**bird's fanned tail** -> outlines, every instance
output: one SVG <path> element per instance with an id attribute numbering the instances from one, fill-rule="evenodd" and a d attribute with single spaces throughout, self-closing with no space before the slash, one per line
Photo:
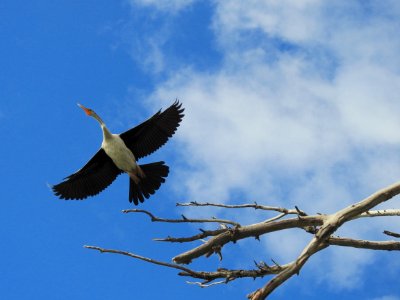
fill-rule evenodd
<path id="1" fill-rule="evenodd" d="M 144 173 L 146 177 L 140 179 L 139 183 L 137 185 L 130 177 L 129 201 L 137 205 L 150 197 L 150 195 L 154 194 L 156 190 L 158 190 L 162 183 L 165 182 L 165 179 L 168 175 L 169 171 L 169 167 L 162 161 L 158 162 L 140 165 L 140 167 Z"/>

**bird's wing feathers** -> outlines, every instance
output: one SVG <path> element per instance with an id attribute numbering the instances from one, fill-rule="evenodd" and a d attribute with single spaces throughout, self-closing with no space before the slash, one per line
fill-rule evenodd
<path id="1" fill-rule="evenodd" d="M 118 169 L 111 159 L 102 148 L 82 167 L 82 168 L 73 174 L 65 178 L 63 182 L 52 187 L 54 193 L 62 199 L 85 199 L 86 197 L 96 195 L 110 185 L 122 171 Z"/>
<path id="2" fill-rule="evenodd" d="M 73 174 L 65 178 L 64 181 L 56 185 L 52 186 L 54 193 L 62 199 L 85 199 L 86 197 L 95 195 L 99 193 L 112 183 L 122 171 L 118 168 L 101 147 L 100 149 L 82 168 Z M 126 145 L 132 152 L 137 159 L 141 158 L 150 154 L 155 151 L 167 142 L 170 137 L 174 134 L 182 119 L 184 110 L 179 102 L 177 101 L 163 112 L 159 111 L 146 121 L 139 125 L 119 135 Z"/>
<path id="3" fill-rule="evenodd" d="M 184 109 L 182 108 L 180 103 L 177 101 L 163 112 L 159 111 L 146 121 L 135 127 L 119 135 L 126 145 L 132 152 L 137 160 L 152 153 L 165 144 L 168 140 L 175 132 L 184 115 L 183 113 Z"/>

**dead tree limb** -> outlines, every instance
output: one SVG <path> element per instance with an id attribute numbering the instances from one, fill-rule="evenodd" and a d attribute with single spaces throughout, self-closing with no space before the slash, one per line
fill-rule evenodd
<path id="1" fill-rule="evenodd" d="M 155 216 L 151 213 L 149 211 L 138 209 L 129 209 L 121 211 L 124 213 L 143 213 L 149 216 L 152 222 L 156 222 L 177 223 L 215 223 L 228 224 L 240 227 L 240 224 L 236 222 L 228 220 L 214 218 L 208 219 L 196 219 L 188 218 L 181 214 L 182 218 L 183 219 L 170 219 L 160 218 Z"/>
<path id="2" fill-rule="evenodd" d="M 252 237 L 258 237 L 267 233 L 293 228 L 304 228 L 308 226 L 317 226 L 323 224 L 323 220 L 324 216 L 319 216 L 296 218 L 288 219 L 274 222 L 251 224 L 253 225 L 242 226 L 239 228 L 233 228 L 222 233 L 210 239 L 205 243 L 184 253 L 174 257 L 173 262 L 181 264 L 189 264 L 192 260 L 208 253 L 216 246 L 222 247 L 229 242 L 235 242 L 241 239 Z"/>
<path id="3" fill-rule="evenodd" d="M 198 241 L 203 243 L 173 257 L 173 264 L 145 257 L 125 251 L 101 248 L 94 246 L 84 246 L 88 248 L 104 252 L 124 255 L 158 265 L 179 270 L 179 275 L 201 280 L 187 283 L 196 285 L 204 288 L 219 284 L 228 283 L 234 280 L 245 277 L 260 278 L 267 276 L 274 276 L 265 285 L 246 296 L 252 300 L 259 300 L 267 298 L 272 292 L 295 274 L 299 274 L 303 266 L 314 254 L 331 246 L 349 247 L 375 250 L 400 251 L 400 242 L 391 240 L 376 241 L 355 239 L 348 237 L 339 237 L 332 235 L 344 224 L 360 218 L 400 216 L 400 209 L 372 210 L 371 209 L 399 194 L 400 190 L 400 182 L 380 190 L 359 202 L 346 207 L 332 214 L 326 214 L 308 215 L 297 207 L 292 209 L 254 204 L 229 205 L 225 204 L 191 202 L 187 203 L 178 203 L 177 206 L 183 206 L 202 207 L 207 206 L 218 207 L 222 209 L 239 209 L 250 208 L 275 212 L 276 215 L 258 223 L 243 225 L 236 221 L 214 218 L 204 219 L 190 218 L 183 216 L 179 219 L 168 219 L 157 217 L 148 211 L 135 209 L 124 210 L 123 213 L 142 213 L 148 215 L 151 221 L 173 223 L 218 223 L 220 228 L 213 230 L 200 229 L 200 233 L 185 237 L 170 237 L 154 239 L 155 241 L 184 243 Z M 268 266 L 265 262 L 255 263 L 255 269 L 229 269 L 219 268 L 215 271 L 197 271 L 183 266 L 202 256 L 207 257 L 216 253 L 222 261 L 222 249 L 226 244 L 249 238 L 257 239 L 272 232 L 281 231 L 295 228 L 311 233 L 311 239 L 294 261 L 281 265 L 276 263 Z M 400 234 L 388 231 L 383 232 L 388 236 L 399 238 Z M 289 219 L 290 214 L 295 216 Z"/>
<path id="4" fill-rule="evenodd" d="M 196 207 L 207 206 L 225 208 L 252 208 L 261 210 L 274 211 L 286 214 L 298 214 L 303 216 L 307 215 L 302 211 L 297 208 L 295 209 L 286 209 L 286 208 L 270 206 L 260 205 L 258 203 L 250 204 L 230 205 L 213 203 L 201 203 L 194 201 L 195 202 L 183 203 L 177 203 L 176 206 L 194 206 Z"/>

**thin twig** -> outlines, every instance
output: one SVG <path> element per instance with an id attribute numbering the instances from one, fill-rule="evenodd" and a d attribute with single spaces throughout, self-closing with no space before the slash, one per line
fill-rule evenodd
<path id="1" fill-rule="evenodd" d="M 179 243 L 196 241 L 197 240 L 201 240 L 207 237 L 214 236 L 218 235 L 229 230 L 229 228 L 225 229 L 209 230 L 202 230 L 201 228 L 201 233 L 198 234 L 190 237 L 177 237 L 179 238 L 173 237 L 161 238 L 157 238 L 153 239 L 154 241 L 167 242 L 179 242 Z"/>
<path id="2" fill-rule="evenodd" d="M 262 277 L 266 275 L 278 273 L 282 268 L 286 268 L 287 265 L 280 266 L 280 268 L 274 266 L 267 268 L 263 269 L 251 270 L 233 270 L 225 269 L 221 268 L 214 272 L 196 271 L 180 265 L 159 261 L 154 259 L 141 256 L 130 252 L 118 250 L 101 248 L 102 247 L 84 245 L 85 248 L 90 249 L 96 250 L 102 253 L 110 253 L 128 256 L 137 259 L 142 260 L 154 264 L 164 266 L 170 268 L 177 269 L 181 271 L 178 275 L 183 276 L 189 276 L 195 278 L 206 280 L 207 282 L 211 282 L 216 279 L 224 278 L 226 280 L 224 282 L 232 281 L 238 278 L 242 278 L 247 277 L 251 278 Z"/>
<path id="3" fill-rule="evenodd" d="M 378 241 L 362 240 L 358 240 L 349 238 L 337 237 L 330 237 L 327 241 L 330 245 L 343 246 L 347 247 L 360 248 L 374 250 L 386 250 L 390 251 L 395 250 L 400 250 L 400 242 L 394 241 Z"/>
<path id="4" fill-rule="evenodd" d="M 398 233 L 393 232 L 385 230 L 383 233 L 389 236 L 395 237 L 396 238 L 400 238 L 400 234 Z"/>
<path id="5" fill-rule="evenodd" d="M 280 207 L 269 206 L 259 205 L 256 202 L 253 204 L 228 205 L 224 204 L 212 203 L 207 202 L 205 203 L 201 203 L 194 201 L 186 203 L 176 203 L 176 206 L 196 206 L 194 207 L 208 206 L 226 208 L 251 208 L 270 211 L 276 211 L 281 213 L 290 214 L 295 214 L 306 215 L 306 213 L 298 209 L 288 209 Z"/>
<path id="6" fill-rule="evenodd" d="M 383 210 L 374 210 L 372 211 L 370 210 L 352 218 L 353 219 L 363 218 L 370 217 L 377 217 L 396 216 L 400 216 L 400 210 L 398 209 L 385 209 Z"/>
<path id="7" fill-rule="evenodd" d="M 155 216 L 151 213 L 149 211 L 138 209 L 128 209 L 121 212 L 126 213 L 143 213 L 149 216 L 152 222 L 156 222 L 177 223 L 216 223 L 229 224 L 231 225 L 240 227 L 240 224 L 236 222 L 230 220 L 218 219 L 214 218 L 210 219 L 194 219 L 188 218 L 182 215 L 182 219 L 170 219 L 160 218 Z"/>
<path id="8" fill-rule="evenodd" d="M 185 272 L 194 276 L 198 273 L 190 269 L 177 264 L 164 262 L 149 258 L 145 257 L 132 253 L 126 251 L 110 249 L 107 249 L 95 246 L 85 245 L 84 248 L 96 250 L 100 251 L 102 253 L 113 253 L 128 256 L 137 259 L 145 261 L 150 263 L 168 267 L 171 268 L 177 269 Z"/>
<path id="9" fill-rule="evenodd" d="M 208 283 L 196 282 L 186 281 L 187 284 L 193 284 L 198 286 L 202 288 L 206 288 L 211 286 L 221 284 L 225 284 L 229 282 L 230 281 L 224 280 L 223 281 L 219 281 L 207 284 Z"/>
<path id="10" fill-rule="evenodd" d="M 287 215 L 286 213 L 282 213 L 274 217 L 268 219 L 262 222 L 265 223 L 269 223 L 280 219 Z"/>

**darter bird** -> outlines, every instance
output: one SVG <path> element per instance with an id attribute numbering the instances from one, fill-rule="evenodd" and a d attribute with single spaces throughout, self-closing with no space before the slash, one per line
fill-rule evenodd
<path id="1" fill-rule="evenodd" d="M 100 148 L 94 156 L 79 170 L 73 174 L 65 178 L 63 182 L 52 186 L 55 195 L 62 199 L 75 199 L 79 200 L 96 195 L 107 187 L 122 173 L 127 173 L 129 176 L 129 201 L 137 205 L 147 199 L 158 190 L 160 186 L 168 175 L 169 171 L 169 167 L 162 161 L 146 164 L 139 165 L 136 161 L 152 153 L 164 145 L 177 129 L 184 115 L 182 105 L 177 100 L 172 105 L 163 112 L 159 111 L 146 121 L 131 129 L 120 134 L 113 134 L 109 131 L 101 118 L 91 109 L 87 108 L 80 104 L 77 105 L 83 109 L 86 114 L 96 119 L 100 124 L 103 134 L 103 140 Z"/>

